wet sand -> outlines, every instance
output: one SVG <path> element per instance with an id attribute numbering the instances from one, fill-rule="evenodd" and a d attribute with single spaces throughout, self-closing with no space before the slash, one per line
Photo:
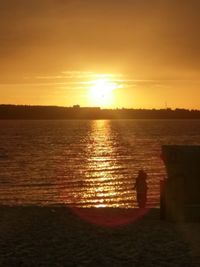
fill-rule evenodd
<path id="1" fill-rule="evenodd" d="M 97 209 L 73 209 L 62 207 L 10 207 L 0 206 L 0 266 L 111 266 L 157 266 L 164 266 L 168 267 L 175 266 L 187 267 L 200 266 L 200 223 L 187 223 L 177 224 L 159 220 L 159 209 L 146 210 L 142 212 L 136 209 L 131 209 L 127 210 L 107 208 Z"/>

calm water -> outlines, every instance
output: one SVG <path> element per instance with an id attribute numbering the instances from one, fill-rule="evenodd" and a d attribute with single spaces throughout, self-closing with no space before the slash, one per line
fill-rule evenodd
<path id="1" fill-rule="evenodd" d="M 164 167 L 160 157 L 162 144 L 200 144 L 200 121 L 184 120 L 130 120 L 92 121 L 88 120 L 80 121 L 67 120 L 65 121 L 0 121 L 0 204 L 28 204 L 47 205 L 62 204 L 85 207 L 93 206 L 98 207 L 110 206 L 115 207 L 131 207 L 136 206 L 135 193 L 132 187 L 138 171 L 142 167 L 148 172 L 148 205 L 153 206 L 159 204 L 159 180 L 166 176 Z"/>

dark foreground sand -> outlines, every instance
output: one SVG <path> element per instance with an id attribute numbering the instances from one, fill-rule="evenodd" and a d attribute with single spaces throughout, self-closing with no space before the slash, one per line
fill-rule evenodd
<path id="1" fill-rule="evenodd" d="M 0 207 L 0 266 L 12 267 L 13 266 L 144 266 L 153 267 L 162 266 L 182 266 L 180 267 L 200 266 L 200 224 L 194 223 L 177 224 L 160 221 L 159 216 L 159 210 L 147 210 L 144 214 L 140 214 L 138 210 L 104 209 L 72 209 L 61 207 Z"/>

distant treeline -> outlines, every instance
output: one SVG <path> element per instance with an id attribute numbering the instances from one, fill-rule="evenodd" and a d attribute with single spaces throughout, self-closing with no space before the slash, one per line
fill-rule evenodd
<path id="1" fill-rule="evenodd" d="M 101 109 L 97 107 L 81 107 L 77 106 L 71 107 L 44 106 L 38 106 L 16 105 L 0 105 L 0 119 L 14 119 L 12 120 L 20 119 L 200 119 L 200 110 L 196 110 L 178 109 L 173 110 L 168 108 L 166 109 L 105 109 Z"/>

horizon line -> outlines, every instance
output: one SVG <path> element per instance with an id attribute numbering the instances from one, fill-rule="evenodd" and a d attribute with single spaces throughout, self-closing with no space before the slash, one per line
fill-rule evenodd
<path id="1" fill-rule="evenodd" d="M 19 106 L 28 107 L 49 107 L 66 108 L 80 109 L 85 108 L 91 109 L 93 108 L 103 110 L 169 110 L 174 111 L 179 110 L 196 111 L 200 111 L 200 109 L 194 108 L 186 108 L 182 107 L 170 108 L 172 107 L 158 108 L 154 107 L 150 108 L 146 108 L 138 107 L 140 108 L 128 107 L 119 107 L 121 108 L 115 107 L 115 108 L 96 106 L 81 106 L 77 104 L 76 104 L 72 106 L 47 105 L 28 104 L 10 104 L 0 103 L 0 106 L 12 106 L 21 107 Z"/>

